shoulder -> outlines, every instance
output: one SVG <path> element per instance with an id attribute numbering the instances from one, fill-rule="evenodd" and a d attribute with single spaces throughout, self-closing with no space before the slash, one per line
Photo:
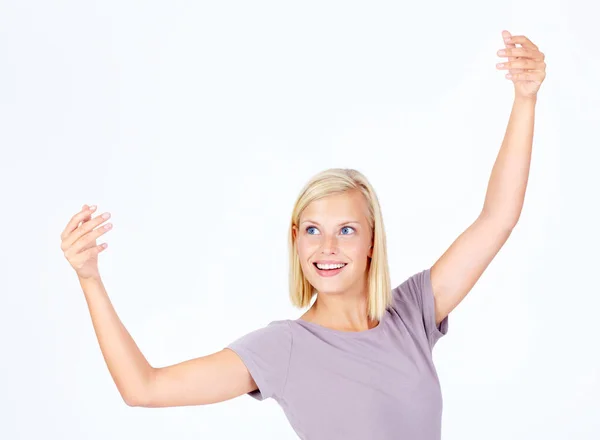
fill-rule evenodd
<path id="1" fill-rule="evenodd" d="M 254 330 L 238 338 L 229 345 L 230 348 L 239 348 L 243 350 L 264 351 L 264 350 L 284 352 L 291 350 L 292 338 L 292 332 L 288 320 L 278 320 L 271 322 L 265 326 Z"/>
<path id="2" fill-rule="evenodd" d="M 448 316 L 438 325 L 436 325 L 435 300 L 431 280 L 431 268 L 427 268 L 413 274 L 393 289 L 393 297 L 392 306 L 398 315 L 402 317 L 406 324 L 424 331 L 431 349 L 441 337 L 447 333 L 448 329 Z"/>
<path id="3" fill-rule="evenodd" d="M 393 301 L 393 305 L 397 308 L 415 307 L 422 308 L 423 293 L 428 291 L 428 288 L 430 280 L 430 269 L 428 268 L 411 275 L 394 288 L 392 292 Z"/>
<path id="4" fill-rule="evenodd" d="M 270 397 L 281 396 L 287 379 L 292 347 L 292 333 L 288 320 L 271 321 L 265 326 L 254 330 L 240 337 L 225 347 L 232 350 L 241 358 L 258 387 L 258 390 L 249 394 L 259 400 Z"/>

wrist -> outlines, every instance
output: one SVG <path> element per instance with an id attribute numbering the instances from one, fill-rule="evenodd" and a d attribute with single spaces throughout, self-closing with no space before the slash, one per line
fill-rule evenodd
<path id="1" fill-rule="evenodd" d="M 79 283 L 82 285 L 86 285 L 93 284 L 102 283 L 102 281 L 100 275 L 96 275 L 92 276 L 84 277 L 78 276 Z"/>
<path id="2" fill-rule="evenodd" d="M 515 95 L 514 99 L 515 103 L 523 103 L 536 104 L 537 100 L 537 93 L 536 95 L 530 96 Z"/>

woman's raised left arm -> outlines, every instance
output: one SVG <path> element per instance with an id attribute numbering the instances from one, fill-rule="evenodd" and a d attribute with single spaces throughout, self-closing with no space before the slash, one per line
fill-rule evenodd
<path id="1" fill-rule="evenodd" d="M 535 111 L 538 90 L 546 75 L 545 70 L 546 66 L 544 54 L 525 36 L 512 36 L 505 30 L 503 34 L 505 42 L 504 53 L 498 52 L 498 56 L 507 56 L 509 61 L 496 68 L 508 70 L 507 78 L 514 82 L 515 97 L 505 135 L 491 173 L 483 207 L 480 215 L 451 245 L 431 268 L 431 281 L 435 299 L 436 321 L 438 325 L 465 297 L 507 240 L 520 217 L 528 180 L 533 139 Z M 522 45 L 517 49 L 516 44 Z"/>

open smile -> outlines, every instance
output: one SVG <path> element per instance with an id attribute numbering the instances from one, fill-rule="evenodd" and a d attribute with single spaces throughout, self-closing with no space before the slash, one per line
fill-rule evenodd
<path id="1" fill-rule="evenodd" d="M 325 277 L 329 277 L 334 276 L 340 273 L 347 265 L 348 264 L 344 264 L 342 267 L 330 269 L 320 269 L 318 268 L 316 263 L 313 263 L 313 267 L 314 266 L 316 271 L 320 276 Z"/>

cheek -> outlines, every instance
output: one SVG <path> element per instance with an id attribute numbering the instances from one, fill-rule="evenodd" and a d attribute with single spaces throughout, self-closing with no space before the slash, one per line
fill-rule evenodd
<path id="1" fill-rule="evenodd" d="M 314 249 L 313 251 L 314 246 L 311 246 L 309 242 L 308 244 L 307 242 L 300 239 L 296 241 L 296 244 L 297 252 L 302 264 L 304 264 L 306 260 L 310 257 L 311 253 L 314 253 Z"/>
<path id="2" fill-rule="evenodd" d="M 359 260 L 367 257 L 369 249 L 370 243 L 354 242 L 356 243 L 349 243 L 346 249 L 348 253 L 352 255 L 355 260 Z"/>

